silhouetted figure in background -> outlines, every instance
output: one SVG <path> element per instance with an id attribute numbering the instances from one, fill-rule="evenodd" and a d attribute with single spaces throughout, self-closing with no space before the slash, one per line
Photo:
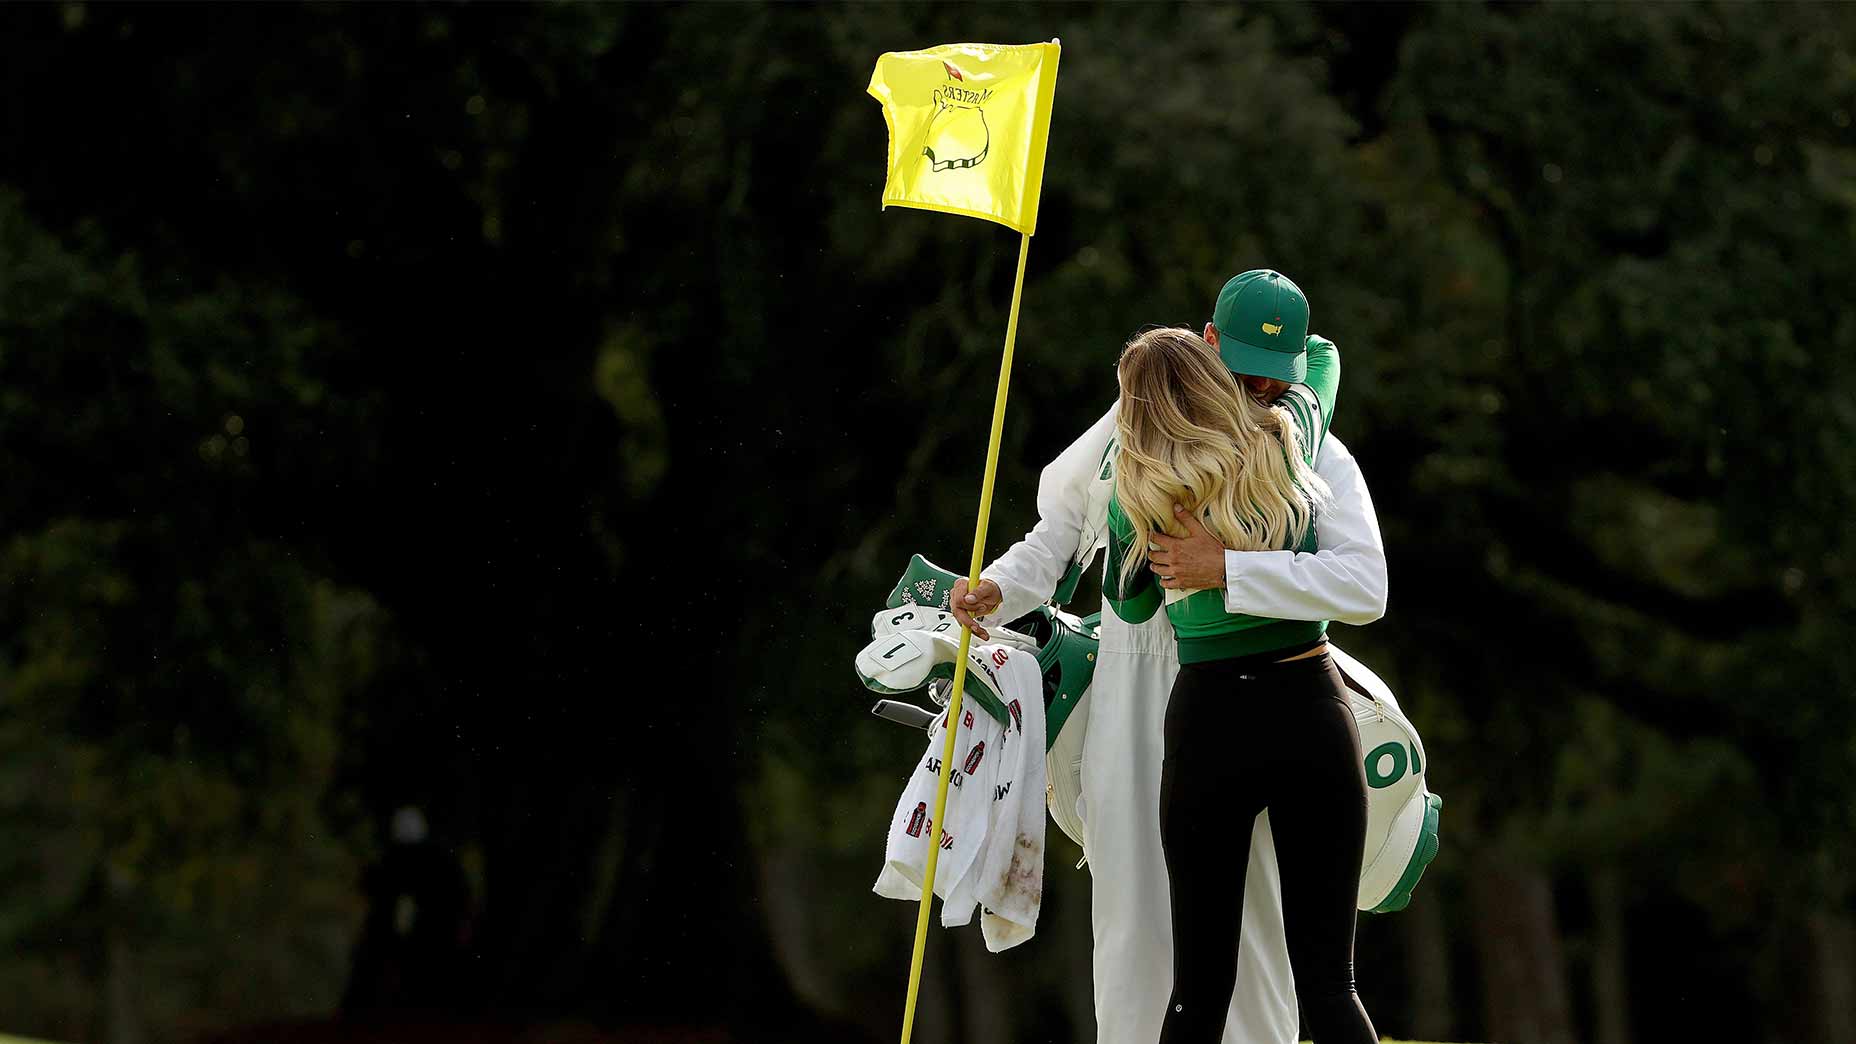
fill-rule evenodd
<path id="1" fill-rule="evenodd" d="M 471 899 L 467 880 L 455 855 L 432 840 L 423 811 L 411 806 L 396 810 L 391 822 L 389 846 L 380 861 L 367 870 L 362 883 L 369 900 L 368 916 L 356 948 L 342 1008 L 346 1014 L 358 1014 L 454 1007 L 469 992 L 466 982 Z"/>

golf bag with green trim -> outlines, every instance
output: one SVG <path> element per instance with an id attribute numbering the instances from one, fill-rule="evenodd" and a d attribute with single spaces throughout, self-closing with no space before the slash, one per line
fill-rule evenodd
<path id="1" fill-rule="evenodd" d="M 1425 787 L 1428 764 L 1421 739 L 1383 680 L 1330 641 L 1328 648 L 1344 679 L 1361 739 L 1369 788 L 1368 820 L 1358 899 L 1360 910 L 1383 913 L 1404 909 L 1425 869 L 1438 852 L 1441 799 Z M 1099 614 L 1083 619 L 1046 604 L 1003 627 L 990 627 L 990 642 L 970 647 L 966 698 L 1004 724 L 1008 715 L 990 664 L 979 650 L 995 643 L 1035 653 L 1044 673 L 1047 755 L 1047 806 L 1058 827 L 1088 853 L 1081 773 L 1098 639 Z M 956 576 L 916 554 L 872 624 L 872 642 L 856 655 L 856 672 L 867 689 L 896 696 L 927 687 L 935 703 L 944 703 L 961 632 L 947 606 Z M 882 716 L 924 728 L 939 715 L 918 705 L 884 700 L 874 710 Z"/>

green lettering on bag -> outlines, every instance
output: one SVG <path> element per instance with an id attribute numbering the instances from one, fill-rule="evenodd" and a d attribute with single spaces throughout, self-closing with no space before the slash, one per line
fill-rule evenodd
<path id="1" fill-rule="evenodd" d="M 1408 764 L 1406 751 L 1404 745 L 1398 742 L 1387 742 L 1375 748 L 1365 757 L 1365 769 L 1369 786 L 1374 789 L 1381 789 L 1391 786 L 1404 776 Z M 1382 773 L 1378 770 L 1383 757 L 1392 757 L 1392 766 L 1390 772 Z"/>

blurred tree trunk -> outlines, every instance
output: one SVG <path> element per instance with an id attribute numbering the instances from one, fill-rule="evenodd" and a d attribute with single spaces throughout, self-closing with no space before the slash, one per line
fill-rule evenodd
<path id="1" fill-rule="evenodd" d="M 924 963 L 912 1036 L 916 1040 L 928 1041 L 959 1040 L 962 1036 L 956 1029 L 962 1025 L 961 1015 L 957 1007 L 963 996 L 949 984 L 957 979 L 959 959 L 951 946 L 930 946 L 924 954 Z M 894 1002 L 882 1006 L 894 1016 L 891 1032 L 898 1032 L 905 998 L 902 988 L 892 986 Z M 906 987 L 906 980 L 902 980 L 901 987 Z"/>
<path id="2" fill-rule="evenodd" d="M 143 1044 L 145 1037 L 139 1006 L 133 956 L 128 941 L 114 928 L 108 941 L 107 962 L 107 1019 L 109 1044 Z"/>
<path id="3" fill-rule="evenodd" d="M 1596 1044 L 1630 1044 L 1629 1004 L 1630 1000 L 1626 946 L 1625 905 L 1621 875 L 1616 868 L 1603 868 L 1591 875 L 1596 934 L 1594 961 L 1592 971 L 1597 1025 Z"/>
<path id="4" fill-rule="evenodd" d="M 1046 873 L 1075 874 L 1077 881 L 1063 892 L 1056 935 L 1058 944 L 1062 949 L 1063 987 L 1062 994 L 1071 1020 L 1072 1038 L 1077 1041 L 1094 1041 L 1096 1034 L 1093 969 L 1092 885 L 1086 871 L 1071 870 L 1072 863 L 1066 859 L 1047 867 Z"/>
<path id="5" fill-rule="evenodd" d="M 569 980 L 558 994 L 569 1008 L 604 1012 L 621 1019 L 663 1019 L 696 1024 L 753 1026 L 772 1037 L 806 1019 L 775 960 L 745 838 L 745 822 L 729 757 L 738 747 L 732 722 L 702 721 L 717 711 L 710 685 L 697 681 L 688 700 L 651 700 L 658 721 L 625 745 L 624 757 L 631 762 L 618 787 L 627 811 L 619 828 L 626 836 L 611 882 L 584 891 L 610 891 L 610 902 L 590 939 L 581 935 L 586 918 L 577 907 L 583 888 L 541 880 L 538 884 L 564 890 L 546 934 L 532 932 L 510 942 L 525 984 L 516 995 L 556 996 L 559 987 L 547 981 L 553 947 L 585 955 L 567 965 Z M 573 818 L 562 816 L 547 823 L 556 830 Z"/>
<path id="6" fill-rule="evenodd" d="M 106 869 L 102 874 L 102 894 L 106 897 L 104 905 L 113 914 L 104 929 L 102 943 L 104 970 L 102 1004 L 107 1044 L 142 1044 L 147 1039 L 141 1004 L 141 992 L 129 928 L 126 924 L 133 915 L 135 897 L 125 875 Z"/>
<path id="7" fill-rule="evenodd" d="M 953 932 L 951 939 L 930 942 L 954 943 L 951 948 L 957 953 L 963 1030 L 958 1039 L 971 1044 L 1012 1044 L 1012 1016 L 1019 1008 L 1006 985 L 1007 965 L 986 950 L 975 915 L 975 924 Z"/>
<path id="8" fill-rule="evenodd" d="M 1483 976 L 1486 1036 L 1507 1044 L 1574 1044 L 1561 944 L 1548 877 L 1539 868 L 1523 863 L 1501 849 L 1484 849 L 1476 860 L 1470 890 Z"/>
<path id="9" fill-rule="evenodd" d="M 1817 1038 L 1828 1044 L 1856 1044 L 1856 929 L 1848 915 L 1818 910 L 1809 917 L 1810 949 L 1815 976 Z"/>
<path id="10" fill-rule="evenodd" d="M 768 929 L 777 961 L 801 998 L 826 1010 L 843 1011 L 855 1006 L 847 992 L 848 983 L 836 976 L 825 957 L 828 952 L 816 928 L 818 922 L 810 913 L 815 905 L 831 901 L 831 897 L 818 895 L 819 887 L 804 848 L 783 844 L 768 846 L 757 854 L 758 876 Z"/>
<path id="11" fill-rule="evenodd" d="M 1440 907 L 1441 893 L 1433 891 L 1429 896 L 1422 896 L 1399 915 L 1412 992 L 1410 1002 L 1413 1015 L 1410 1030 L 1414 1036 L 1428 1040 L 1451 1040 L 1457 1035 L 1457 1023 L 1451 991 L 1448 940 Z"/>

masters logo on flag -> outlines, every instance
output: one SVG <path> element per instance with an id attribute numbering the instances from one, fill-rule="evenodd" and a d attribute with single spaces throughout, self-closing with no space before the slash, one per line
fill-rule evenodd
<path id="1" fill-rule="evenodd" d="M 923 151 L 933 171 L 972 168 L 984 161 L 990 146 L 990 134 L 984 119 L 984 103 L 991 99 L 993 92 L 989 90 L 974 91 L 950 84 L 936 89 L 933 93 L 936 109 Z M 964 81 L 964 75 L 951 63 L 943 61 L 950 79 Z"/>
<path id="2" fill-rule="evenodd" d="M 1056 42 L 1028 45 L 953 44 L 920 51 L 886 53 L 879 58 L 867 91 L 881 103 L 890 132 L 888 174 L 882 202 L 997 221 L 1029 236 L 1035 229 L 1060 47 Z"/>

